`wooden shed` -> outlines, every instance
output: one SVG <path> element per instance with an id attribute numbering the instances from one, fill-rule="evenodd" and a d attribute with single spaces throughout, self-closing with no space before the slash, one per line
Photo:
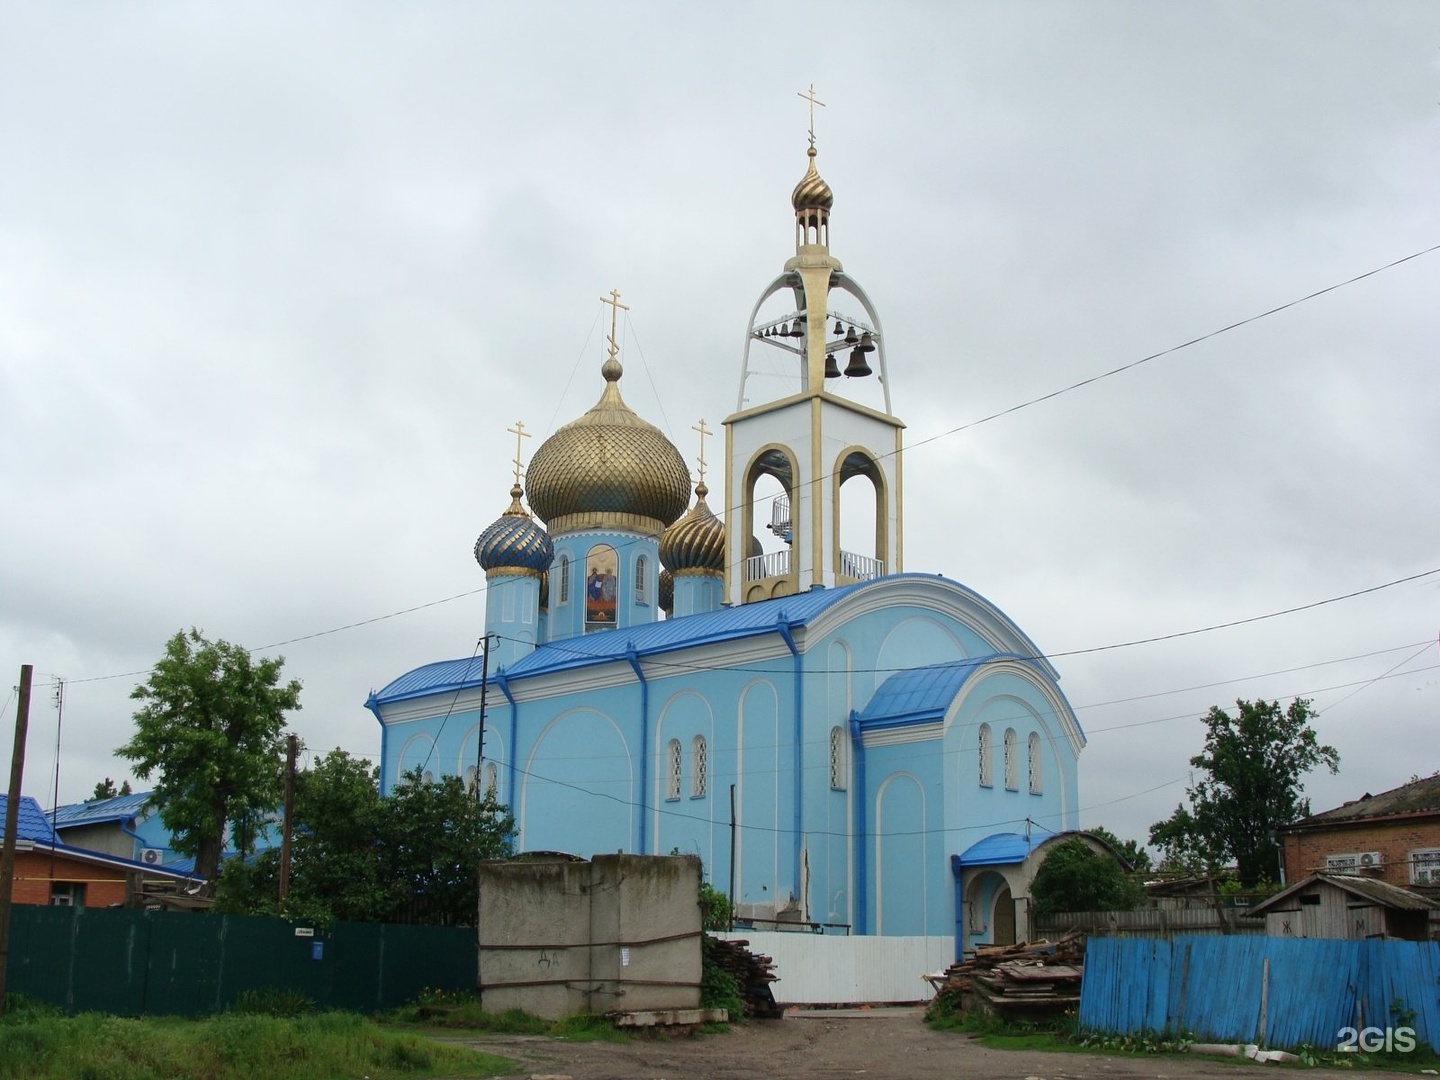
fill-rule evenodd
<path id="1" fill-rule="evenodd" d="M 1268 935 L 1307 938 L 1357 939 L 1383 937 L 1422 941 L 1427 939 L 1431 910 L 1440 905 L 1423 895 L 1373 878 L 1346 875 L 1314 874 L 1253 907 L 1249 914 L 1264 917 Z"/>

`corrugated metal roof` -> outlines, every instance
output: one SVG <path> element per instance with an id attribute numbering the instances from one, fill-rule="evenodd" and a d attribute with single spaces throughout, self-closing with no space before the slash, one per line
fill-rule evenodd
<path id="1" fill-rule="evenodd" d="M 103 799 L 65 805 L 57 808 L 55 824 L 57 829 L 132 819 L 140 816 L 151 793 L 147 791 Z"/>
<path id="2" fill-rule="evenodd" d="M 49 844 L 55 843 L 56 838 L 48 818 L 33 797 L 22 796 L 19 803 L 16 838 Z M 3 832 L 3 823 L 8 812 L 8 795 L 0 793 L 0 832 Z"/>
<path id="3" fill-rule="evenodd" d="M 894 673 L 881 684 L 859 717 L 861 723 L 881 725 L 903 719 L 908 721 L 937 719 L 943 716 L 950 703 L 973 672 L 983 664 L 999 659 L 1025 659 L 1014 654 L 994 654 L 989 656 L 948 662 Z"/>
<path id="4" fill-rule="evenodd" d="M 1378 879 L 1352 875 L 1314 874 L 1255 905 L 1250 910 L 1250 915 L 1260 915 L 1276 907 L 1300 891 L 1321 883 L 1328 884 L 1350 894 L 1383 906 L 1403 910 L 1428 910 L 1440 906 L 1440 904 L 1423 895 Z"/>
<path id="5" fill-rule="evenodd" d="M 1034 849 L 1056 834 L 1032 825 L 1031 834 L 1028 838 L 1023 834 L 1010 832 L 993 834 L 975 843 L 956 858 L 961 866 L 1005 865 L 1023 863 Z"/>

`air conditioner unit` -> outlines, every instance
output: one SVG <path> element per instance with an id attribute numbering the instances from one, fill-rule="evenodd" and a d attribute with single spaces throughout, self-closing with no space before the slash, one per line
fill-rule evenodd
<path id="1" fill-rule="evenodd" d="M 1381 866 L 1383 862 L 1383 857 L 1381 852 L 1364 852 L 1359 854 L 1358 859 L 1358 865 L 1362 868 L 1373 868 Z"/>
<path id="2" fill-rule="evenodd" d="M 140 861 L 147 866 L 159 866 L 164 863 L 166 853 L 164 849 L 150 848 L 146 848 L 141 851 Z"/>

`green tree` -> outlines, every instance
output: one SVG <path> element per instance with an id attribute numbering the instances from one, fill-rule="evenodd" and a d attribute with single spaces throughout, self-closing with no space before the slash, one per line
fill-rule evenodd
<path id="1" fill-rule="evenodd" d="M 278 905 L 279 851 L 271 849 L 250 860 L 231 859 L 221 878 L 218 899 L 220 910 L 256 914 L 278 914 L 326 925 L 334 920 L 412 922 L 451 925 L 472 925 L 477 914 L 479 862 L 512 854 L 513 819 L 490 795 L 478 801 L 455 776 L 426 782 L 416 770 L 406 774 L 388 797 L 379 796 L 377 769 L 336 749 L 297 776 L 294 802 L 291 878 L 283 912 Z"/>
<path id="2" fill-rule="evenodd" d="M 1142 886 L 1127 874 L 1115 857 L 1097 852 L 1081 837 L 1072 837 L 1058 844 L 1042 862 L 1031 885 L 1031 899 L 1035 915 L 1042 916 L 1063 912 L 1133 910 L 1144 902 L 1145 894 Z"/>
<path id="3" fill-rule="evenodd" d="M 1121 840 L 1118 835 L 1103 827 L 1095 827 L 1084 830 L 1106 842 L 1125 860 L 1131 871 L 1142 872 L 1151 870 L 1153 866 L 1151 855 L 1145 847 L 1133 840 Z"/>
<path id="4" fill-rule="evenodd" d="M 454 775 L 426 782 L 417 768 L 405 773 L 386 801 L 380 837 L 381 878 L 390 885 L 401 920 L 449 925 L 473 925 L 477 915 L 479 863 L 513 855 L 514 822 L 507 810 L 488 791 L 479 799 Z"/>
<path id="5" fill-rule="evenodd" d="M 195 858 L 196 873 L 213 884 L 217 877 L 227 824 L 233 821 L 255 822 L 281 803 L 285 712 L 299 709 L 300 682 L 280 683 L 283 657 L 255 661 L 245 648 L 222 641 L 211 642 L 194 629 L 171 637 L 147 681 L 134 689 L 130 697 L 144 703 L 134 715 L 136 734 L 115 752 L 133 763 L 134 774 L 144 780 L 155 774 L 153 801 L 177 851 Z"/>
<path id="6" fill-rule="evenodd" d="M 1323 764 L 1332 774 L 1338 771 L 1339 755 L 1334 747 L 1321 744 L 1311 722 L 1315 715 L 1308 700 L 1297 698 L 1282 710 L 1278 702 L 1237 700 L 1235 717 L 1216 706 L 1202 719 L 1207 728 L 1203 753 L 1191 758 L 1190 764 L 1207 775 L 1186 789 L 1190 806 L 1180 805 L 1171 817 L 1150 827 L 1150 842 L 1161 848 L 1167 865 L 1210 871 L 1233 861 L 1242 887 L 1251 888 L 1277 874 L 1277 828 L 1309 814 L 1309 800 L 1303 798 L 1302 776 Z"/>
<path id="7" fill-rule="evenodd" d="M 112 779 L 108 776 L 102 781 L 97 783 L 92 794 L 87 801 L 104 800 L 132 794 L 132 790 L 128 780 L 123 782 L 118 789 Z"/>

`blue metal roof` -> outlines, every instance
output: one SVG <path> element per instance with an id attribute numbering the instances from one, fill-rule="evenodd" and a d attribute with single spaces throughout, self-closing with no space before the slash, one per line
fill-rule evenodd
<path id="1" fill-rule="evenodd" d="M 776 632 L 779 627 L 803 626 L 843 598 L 875 582 L 864 582 L 833 589 L 825 589 L 632 627 L 591 633 L 543 644 L 504 671 L 506 677 L 512 679 L 625 660 L 633 653 L 640 657 Z M 481 672 L 481 658 L 475 657 L 430 664 L 402 675 L 369 698 L 371 707 L 443 691 L 478 686 Z"/>
<path id="2" fill-rule="evenodd" d="M 56 809 L 56 829 L 130 820 L 142 815 L 151 793 L 147 791 L 103 799 L 65 805 Z"/>
<path id="3" fill-rule="evenodd" d="M 1011 832 L 993 834 L 973 844 L 956 858 L 960 866 L 1006 865 L 1022 863 L 1035 848 L 1056 834 L 1032 824 L 1030 836 Z"/>
<path id="4" fill-rule="evenodd" d="M 56 838 L 49 820 L 33 797 L 22 796 L 19 803 L 16 840 L 27 840 L 49 844 L 54 843 Z M 3 832 L 3 822 L 8 811 L 8 795 L 0 794 L 0 832 Z"/>
<path id="5" fill-rule="evenodd" d="M 895 722 L 910 722 L 940 719 L 968 678 L 981 666 L 997 659 L 1028 659 L 1012 653 L 1004 653 L 937 664 L 893 673 L 880 686 L 859 716 L 860 724 L 883 727 Z"/>

